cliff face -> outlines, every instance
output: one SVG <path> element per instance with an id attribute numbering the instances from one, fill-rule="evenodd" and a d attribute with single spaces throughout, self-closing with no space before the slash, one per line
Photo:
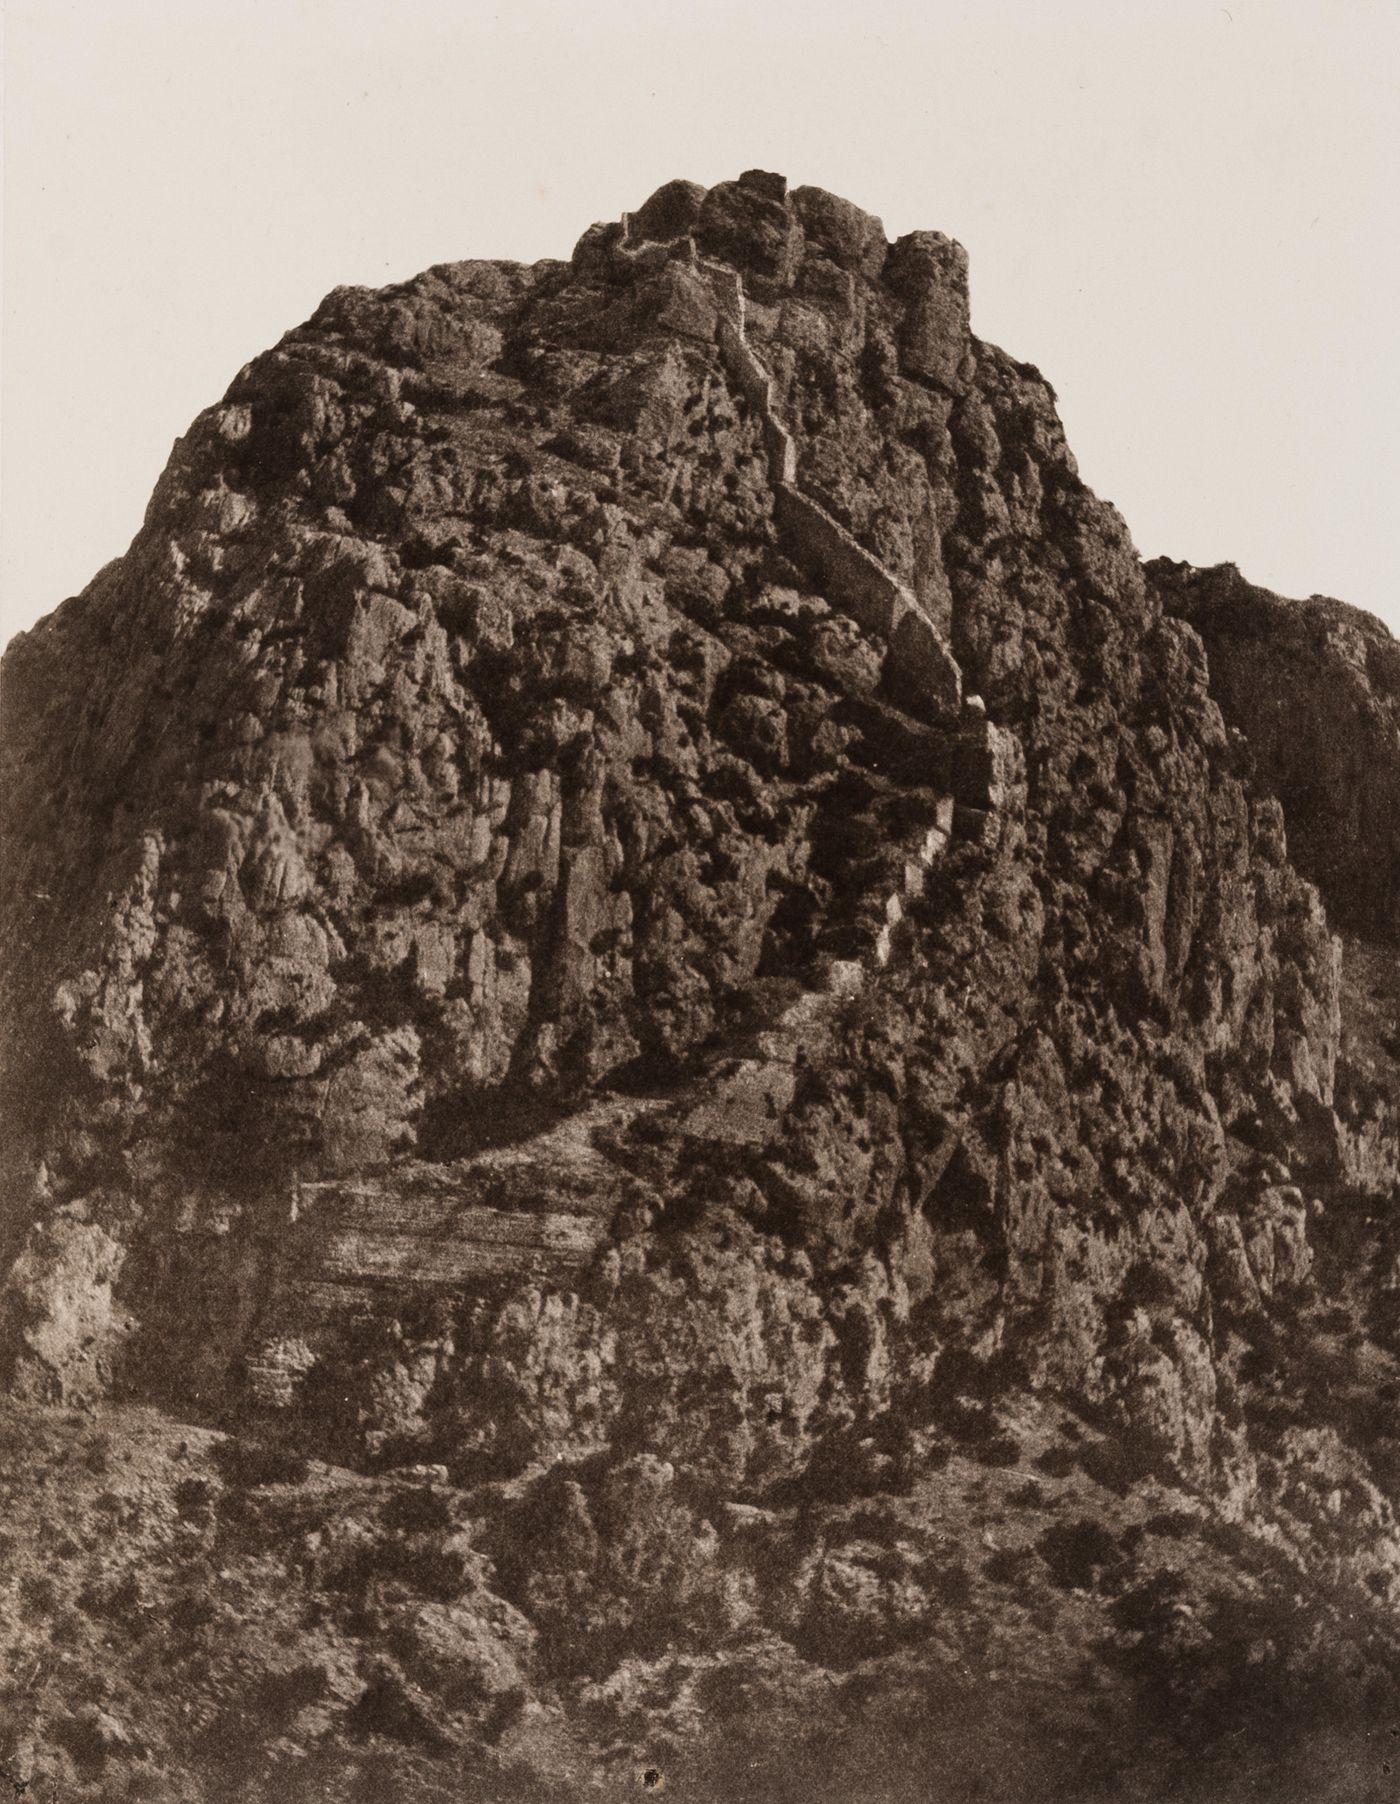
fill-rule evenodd
<path id="1" fill-rule="evenodd" d="M 1308 1641 L 1267 1668 L 1258 1722 L 1322 1681 L 1350 1603 L 1313 1583 L 1328 1560 L 1361 1599 L 1352 1701 L 1384 1690 L 1387 1600 L 1400 1584 L 1388 1426 L 1363 1400 L 1396 1383 L 1381 1202 L 1396 1173 L 1387 961 L 1359 945 L 1346 968 L 1311 877 L 1369 933 L 1392 905 L 1383 863 L 1334 854 L 1333 821 L 1308 809 L 1301 739 L 1268 729 L 1262 696 L 1296 631 L 1158 565 L 1146 581 L 1120 517 L 1080 484 L 1043 378 L 970 334 L 964 253 L 936 232 L 887 244 L 879 222 L 833 196 L 756 172 L 708 191 L 673 182 L 627 220 L 587 231 L 567 264 L 448 264 L 386 291 L 341 290 L 238 379 L 177 446 L 133 547 L 5 658 L 4 1004 L 17 1029 L 6 1083 L 5 1350 L 14 1392 L 39 1404 L 118 1395 L 375 1474 L 441 1468 L 417 1534 L 470 1559 L 438 1600 L 456 1623 L 388 1632 L 400 1571 L 339 1625 L 299 1739 L 346 1785 L 357 1734 L 427 1797 L 447 1755 L 561 1784 L 662 1743 L 701 1795 L 748 1732 L 811 1784 L 830 1673 L 881 1673 L 880 1747 L 905 1747 L 933 1674 L 998 1668 L 1055 1720 L 1060 1752 L 1016 1755 L 1089 1796 L 1129 1745 L 1167 1774 L 1226 1723 L 1237 1611 L 1289 1571 L 1301 1614 L 1249 1643 Z M 1315 728 L 1337 785 L 1362 772 L 1349 849 L 1394 812 L 1370 739 L 1393 734 L 1389 640 L 1327 615 L 1336 656 L 1370 677 Z M 1122 1645 L 1101 1772 L 1087 1765 L 1052 1650 L 1098 1612 Z M 990 1578 L 947 1580 L 933 1550 L 972 1528 L 1005 1557 Z M 1146 1523 L 1199 1546 L 1205 1594 L 1183 1603 Z M 467 1638 L 494 1675 L 455 1716 L 445 1674 Z M 919 1755 L 973 1774 L 961 1700 Z M 192 1653 L 188 1672 L 234 1724 L 258 1713 Z M 1207 1697 L 1186 1731 L 1142 1716 L 1152 1694 Z M 1042 1588 L 1041 1622 L 1010 1625 L 996 1584 Z M 191 1774 L 213 1761 L 164 1721 L 146 1732 Z M 355 1511 L 332 1486 L 316 1534 L 333 1542 Z M 539 1729 L 497 1745 L 528 1699 Z M 1020 1527 L 988 1541 L 993 1504 Z"/>
<path id="2" fill-rule="evenodd" d="M 1247 735 L 1261 782 L 1281 798 L 1287 812 L 1291 861 L 1321 889 L 1333 921 L 1392 943 L 1400 930 L 1400 649 L 1379 620 L 1324 596 L 1305 601 L 1285 600 L 1249 584 L 1232 565 L 1200 570 L 1159 558 L 1145 568 L 1164 609 L 1195 626 L 1208 650 L 1212 690 L 1228 720 Z"/>

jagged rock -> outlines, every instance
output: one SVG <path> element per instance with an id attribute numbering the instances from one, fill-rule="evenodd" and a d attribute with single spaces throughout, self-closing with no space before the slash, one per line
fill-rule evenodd
<path id="1" fill-rule="evenodd" d="M 736 266 L 761 283 L 785 284 L 791 281 L 801 256 L 802 228 L 786 198 L 786 182 L 753 171 L 748 178 L 718 184 L 706 193 L 697 217 L 695 235 L 701 251 Z"/>
<path id="2" fill-rule="evenodd" d="M 126 1249 L 92 1220 L 81 1205 L 71 1205 L 33 1224 L 0 1292 L 0 1317 L 12 1370 L 11 1381 L 19 1394 L 46 1400 L 77 1400 L 102 1393 L 111 1383 L 113 1359 L 136 1323 L 112 1300 Z"/>
<path id="3" fill-rule="evenodd" d="M 888 249 L 881 221 L 842 198 L 815 187 L 800 187 L 793 191 L 793 203 L 804 228 L 809 248 L 816 245 L 841 268 L 877 279 L 885 263 Z"/>
<path id="4" fill-rule="evenodd" d="M 188 1724 L 123 1677 L 131 1739 L 81 1737 L 40 1776 L 121 1795 L 145 1745 L 176 1748 L 181 1797 L 223 1789 L 271 1797 L 292 1746 L 325 1796 L 542 1789 L 571 1796 L 679 1753 L 700 1794 L 784 1765 L 791 1790 L 819 1725 L 875 1714 L 910 1775 L 976 1766 L 959 1733 L 1003 1746 L 991 1662 L 1018 1672 L 1016 1722 L 1051 1718 L 1082 1747 L 1058 1636 L 1106 1661 L 1104 1743 L 1168 1790 L 1181 1775 L 1145 1699 L 1221 1751 L 1209 1721 L 1280 1722 L 1334 1665 L 1384 1703 L 1396 1648 L 1380 1602 L 1400 1586 L 1387 1384 L 1400 1386 L 1394 958 L 1329 926 L 1390 931 L 1394 669 L 1382 632 L 1334 604 L 1279 604 L 1226 575 L 1139 564 L 1122 519 L 1080 483 L 1044 378 L 970 332 L 966 255 L 934 231 L 887 244 L 879 221 L 833 196 L 754 170 L 709 189 L 669 182 L 627 220 L 585 231 L 567 264 L 447 263 L 383 292 L 343 288 L 239 377 L 178 444 L 131 550 L 6 654 L 0 806 L 0 993 L 6 1013 L 0 1347 L 13 1394 L 101 1407 L 104 1392 L 333 1460 L 339 1479 L 164 1470 L 100 1505 L 82 1478 L 69 1508 L 118 1515 L 158 1590 L 189 1566 L 250 1670 L 267 1661 L 247 1603 L 261 1585 L 283 1641 L 325 1643 L 266 1735 L 182 1592 L 176 1648 L 199 1706 Z M 1240 1600 L 1275 1594 L 1281 1570 L 1315 1615 L 1261 1628 L 1246 1659 L 1221 1627 Z M 132 1623 L 122 1673 L 141 1673 L 138 1606 L 106 1570 L 67 1587 L 63 1607 Z M 57 1673 L 28 1589 L 4 1655 Z M 1181 1603 L 1152 1539 L 1183 1539 L 1202 1609 Z M 78 1707 L 52 1678 L 34 1720 L 66 1722 Z M 1327 813 L 1306 800 L 1317 772 L 1357 800 Z M 219 1591 L 232 1547 L 248 1554 L 236 1600 Z M 1267 1674 L 1241 1706 L 1220 1675 Z"/>
<path id="5" fill-rule="evenodd" d="M 957 394 L 965 384 L 965 365 L 969 358 L 968 259 L 962 247 L 938 232 L 922 231 L 906 235 L 893 246 L 886 268 L 889 284 L 906 304 L 899 331 L 901 361 L 908 374 L 928 379 Z"/>
<path id="6" fill-rule="evenodd" d="M 629 220 L 631 236 L 639 243 L 650 240 L 667 241 L 680 237 L 693 231 L 705 198 L 705 189 L 699 184 L 677 179 L 662 185 Z"/>
<path id="7" fill-rule="evenodd" d="M 1247 737 L 1258 777 L 1283 803 L 1290 854 L 1296 866 L 1319 886 L 1336 921 L 1393 939 L 1400 924 L 1400 650 L 1381 621 L 1322 596 L 1304 602 L 1282 599 L 1247 582 L 1232 564 L 1201 570 L 1159 558 L 1145 567 L 1163 607 L 1187 620 L 1201 634 L 1209 656 L 1211 690 L 1225 717 Z"/>

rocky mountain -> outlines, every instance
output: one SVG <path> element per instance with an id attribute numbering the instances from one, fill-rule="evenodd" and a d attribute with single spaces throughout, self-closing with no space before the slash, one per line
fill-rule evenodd
<path id="1" fill-rule="evenodd" d="M 965 253 L 936 231 L 887 242 L 880 221 L 832 195 L 753 170 L 708 190 L 673 181 L 626 219 L 585 231 L 568 262 L 447 264 L 386 290 L 342 289 L 236 379 L 177 445 L 130 551 L 8 651 L 3 665 L 4 1167 L 0 1349 L 8 1390 L 0 1761 L 38 1799 L 568 1798 L 654 1791 L 711 1800 L 947 1798 L 1390 1798 L 1399 1754 L 1400 1034 L 1396 1006 L 1400 652 L 1379 624 L 1333 602 L 1286 603 L 1223 571 L 1139 561 L 1122 518 L 1081 484 L 1044 377 L 971 334 Z"/>
<path id="2" fill-rule="evenodd" d="M 1392 943 L 1400 932 L 1400 770 L 1396 749 L 1400 728 L 1400 649 L 1379 620 L 1320 595 L 1304 602 L 1282 599 L 1247 583 L 1233 566 L 1200 571 L 1159 558 L 1145 569 L 1164 606 L 1197 628 L 1207 648 L 1213 689 L 1228 720 L 1246 734 L 1262 783 L 1285 804 L 1291 862 L 1320 889 L 1334 924 Z"/>

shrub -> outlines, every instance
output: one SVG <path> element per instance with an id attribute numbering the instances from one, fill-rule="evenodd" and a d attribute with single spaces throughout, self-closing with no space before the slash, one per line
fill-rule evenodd
<path id="1" fill-rule="evenodd" d="M 900 1538 L 904 1525 L 898 1511 L 884 1501 L 861 1506 L 848 1519 L 847 1528 L 852 1536 L 871 1541 L 886 1547 L 891 1546 Z"/>
<path id="2" fill-rule="evenodd" d="M 930 1593 L 953 1608 L 966 1606 L 972 1597 L 972 1583 L 970 1574 L 962 1561 L 955 1558 L 942 1563 L 928 1562 L 923 1571 L 923 1577 Z"/>
<path id="3" fill-rule="evenodd" d="M 992 1410 L 984 1403 L 966 1401 L 959 1397 L 949 1396 L 937 1400 L 935 1419 L 946 1432 L 962 1442 L 973 1445 L 990 1439 L 996 1434 L 996 1418 Z"/>
<path id="4" fill-rule="evenodd" d="M 1144 1479 L 1152 1475 L 1169 1476 L 1161 1452 L 1153 1441 L 1141 1431 L 1128 1427 L 1119 1435 L 1082 1449 L 1079 1456 L 1079 1465 L 1092 1480 L 1123 1497 Z"/>
<path id="5" fill-rule="evenodd" d="M 1087 1517 L 1082 1517 L 1073 1522 L 1051 1525 L 1039 1539 L 1037 1547 L 1055 1582 L 1067 1589 L 1093 1589 L 1103 1570 L 1113 1565 L 1120 1555 L 1117 1537 L 1104 1524 Z"/>
<path id="6" fill-rule="evenodd" d="M 219 1445 L 214 1456 L 222 1475 L 231 1487 L 254 1488 L 277 1484 L 299 1484 L 305 1480 L 310 1470 L 307 1458 L 273 1443 L 257 1442 L 232 1437 Z"/>
<path id="7" fill-rule="evenodd" d="M 249 1701 L 253 1712 L 260 1721 L 284 1722 L 306 1706 L 321 1700 L 329 1690 L 329 1675 L 324 1665 L 318 1662 L 304 1662 L 290 1669 L 266 1672 L 255 1684 Z"/>
<path id="8" fill-rule="evenodd" d="M 448 1530 L 454 1526 L 453 1498 L 442 1491 L 416 1485 L 399 1490 L 386 1501 L 382 1514 L 386 1527 L 407 1532 Z"/>
<path id="9" fill-rule="evenodd" d="M 214 1603 L 200 1591 L 190 1590 L 179 1595 L 170 1607 L 168 1618 L 169 1626 L 177 1636 L 190 1637 L 213 1621 L 217 1613 Z"/>
<path id="10" fill-rule="evenodd" d="M 1031 1557 L 1030 1550 L 1005 1548 L 993 1551 L 984 1563 L 983 1571 L 989 1580 L 1001 1583 L 1014 1583 L 1019 1581 L 1025 1573 Z"/>
<path id="11" fill-rule="evenodd" d="M 204 1519 L 209 1514 L 212 1498 L 212 1488 L 207 1480 L 191 1477 L 180 1481 L 174 1493 L 174 1501 L 177 1514 L 185 1521 Z"/>
<path id="12" fill-rule="evenodd" d="M 435 1543 L 425 1538 L 414 1537 L 400 1542 L 387 1544 L 380 1552 L 379 1570 L 384 1577 L 393 1579 L 426 1597 L 443 1602 L 449 1602 L 460 1596 L 467 1586 L 470 1564 L 466 1554 L 452 1547 Z"/>
<path id="13" fill-rule="evenodd" d="M 444 1736 L 429 1716 L 412 1688 L 390 1666 L 381 1663 L 374 1671 L 367 1686 L 349 1715 L 350 1726 L 355 1734 L 377 1736 L 437 1752 L 447 1745 Z"/>
<path id="14" fill-rule="evenodd" d="M 1160 1307 L 1171 1304 L 1176 1298 L 1176 1287 L 1171 1275 L 1162 1265 L 1153 1260 L 1139 1258 L 1132 1264 L 1124 1278 L 1121 1294 L 1125 1302 L 1147 1308 Z"/>
<path id="15" fill-rule="evenodd" d="M 1142 1634 L 1158 1644 L 1165 1644 L 1174 1625 L 1173 1608 L 1186 1593 L 1186 1586 L 1181 1574 L 1170 1568 L 1165 1568 L 1123 1594 L 1112 1606 L 1115 1623 L 1126 1632 Z"/>
<path id="16" fill-rule="evenodd" d="M 321 1582 L 327 1591 L 363 1604 L 376 1580 L 396 1585 L 437 1601 L 450 1602 L 460 1596 L 468 1583 L 470 1562 L 463 1552 L 425 1537 L 410 1536 L 375 1542 L 363 1541 L 348 1549 L 324 1572 Z"/>

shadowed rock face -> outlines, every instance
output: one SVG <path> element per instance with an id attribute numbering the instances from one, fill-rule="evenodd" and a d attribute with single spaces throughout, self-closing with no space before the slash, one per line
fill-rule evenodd
<path id="1" fill-rule="evenodd" d="M 1311 878 L 1346 925 L 1373 933 L 1391 921 L 1393 674 L 1381 628 L 1328 604 L 1283 604 L 1218 573 L 1145 573 L 1118 514 L 1080 484 L 1046 381 L 969 330 L 966 254 L 933 231 L 888 244 L 879 221 L 761 170 L 709 189 L 671 182 L 625 222 L 585 231 L 567 263 L 443 265 L 386 291 L 337 289 L 181 439 L 128 554 L 5 656 L 0 984 L 12 1024 L 5 1086 L 0 1355 L 16 1404 L 16 1441 L 70 1432 L 44 1409 L 136 1402 L 147 1502 L 175 1536 L 187 1567 L 271 1598 L 219 1654 L 193 1632 L 174 1657 L 201 1703 L 178 1720 L 149 1683 L 134 1640 L 112 1658 L 138 1730 L 85 1716 L 57 1678 L 28 1705 L 32 1767 L 79 1796 L 113 1795 L 142 1746 L 162 1749 L 173 1796 L 447 1795 L 450 1775 L 578 1793 L 635 1760 L 661 1760 L 678 1796 L 923 1794 L 899 1773 L 974 1780 L 990 1736 L 1029 1787 L 1120 1796 L 1128 1764 L 1256 1787 L 1327 1763 L 1269 1727 L 1315 1703 L 1338 1759 L 1390 1703 L 1399 1469 L 1384 1398 L 1397 1386 L 1393 969 L 1374 946 L 1344 955 Z M 166 1528 L 77 1575 L 53 1608 L 148 1585 L 173 1609 Z M 243 1676 L 302 1633 L 320 1676 L 292 1727 Z M 248 1475 L 257 1436 L 337 1464 L 281 1505 Z M 18 1616 L 9 1668 L 54 1666 L 41 1613 Z M 1308 812 L 1308 761 L 1356 798 L 1351 813 Z M 1298 736 L 1271 725 L 1274 691 L 1309 718 Z M 182 1479 L 169 1423 L 199 1421 Z"/>
<path id="2" fill-rule="evenodd" d="M 1322 596 L 1293 602 L 1250 585 L 1231 564 L 1201 570 L 1159 558 L 1147 566 L 1148 577 L 1166 609 L 1191 623 L 1202 636 L 1209 655 L 1211 689 L 1227 719 L 1248 737 L 1260 785 L 1276 794 L 1284 805 L 1291 859 L 1319 887 L 1335 920 L 1393 941 L 1400 935 L 1400 648 L 1380 620 Z"/>

